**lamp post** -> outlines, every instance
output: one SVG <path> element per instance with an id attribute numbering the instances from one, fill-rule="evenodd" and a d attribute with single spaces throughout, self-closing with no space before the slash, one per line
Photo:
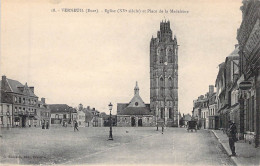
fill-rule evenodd
<path id="1" fill-rule="evenodd" d="M 156 123 L 157 127 L 156 131 L 158 131 L 158 113 L 157 111 L 156 119 Z"/>
<path id="2" fill-rule="evenodd" d="M 180 118 L 179 120 L 180 113 L 181 112 L 177 111 L 177 127 L 179 127 L 180 123 L 179 125 Z"/>
<path id="3" fill-rule="evenodd" d="M 109 140 L 113 140 L 112 131 L 112 117 L 111 112 L 113 105 L 112 106 L 111 101 L 108 106 L 109 106 L 110 114 L 110 127 L 109 136 Z"/>

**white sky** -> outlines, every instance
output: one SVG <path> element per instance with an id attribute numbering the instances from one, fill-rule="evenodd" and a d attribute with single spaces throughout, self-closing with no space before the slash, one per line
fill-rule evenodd
<path id="1" fill-rule="evenodd" d="M 35 92 L 38 97 L 45 97 L 48 104 L 67 104 L 76 107 L 80 102 L 85 107 L 89 105 L 101 111 L 108 112 L 108 105 L 110 101 L 114 106 L 112 113 L 116 113 L 116 103 L 122 103 L 129 102 L 134 94 L 134 84 L 137 80 L 140 88 L 140 95 L 145 102 L 149 103 L 149 92 L 150 88 L 149 79 L 149 46 L 152 35 L 156 36 L 161 20 L 170 20 L 173 33 L 177 36 L 179 46 L 179 109 L 181 113 L 191 113 L 193 101 L 200 95 L 206 93 L 210 84 L 214 85 L 219 65 L 234 49 L 237 43 L 236 34 L 241 22 L 242 16 L 240 9 L 242 4 L 240 0 L 201 0 L 141 1 L 102 1 L 92 0 L 87 2 L 81 1 L 56 0 L 34 1 L 29 3 L 24 0 L 3 0 L 1 7 L 1 59 L 0 73 L 8 78 L 17 80 L 24 84 L 35 87 Z M 117 8 L 130 9 L 177 9 L 188 10 L 190 14 L 139 14 L 113 13 L 107 14 L 99 12 L 106 9 L 119 9 Z M 83 8 L 98 9 L 99 13 L 51 13 L 50 9 L 73 8 Z"/>

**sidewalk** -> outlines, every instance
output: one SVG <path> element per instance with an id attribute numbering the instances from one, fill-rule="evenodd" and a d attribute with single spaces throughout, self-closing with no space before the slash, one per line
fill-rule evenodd
<path id="1" fill-rule="evenodd" d="M 254 165 L 259 166 L 260 164 L 260 148 L 255 148 L 254 145 L 251 144 L 251 146 L 248 142 L 246 143 L 243 141 L 245 140 L 239 140 L 239 141 L 235 143 L 236 152 L 237 156 L 235 157 L 231 157 L 231 158 L 238 166 L 243 165 L 249 166 Z M 228 154 L 229 155 L 231 155 L 231 151 L 229 147 L 229 143 L 227 135 L 222 132 L 223 131 L 217 130 L 211 130 L 218 140 L 222 145 Z"/>

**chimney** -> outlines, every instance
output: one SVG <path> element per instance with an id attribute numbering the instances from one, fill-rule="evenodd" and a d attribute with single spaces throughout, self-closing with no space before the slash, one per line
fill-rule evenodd
<path id="1" fill-rule="evenodd" d="M 45 98 L 41 98 L 41 100 L 45 105 L 46 103 L 45 102 Z"/>
<path id="2" fill-rule="evenodd" d="M 0 88 L 3 89 L 5 89 L 7 81 L 6 80 L 6 76 L 4 74 L 2 77 L 2 83 Z"/>
<path id="3" fill-rule="evenodd" d="M 214 92 L 214 85 L 209 85 L 209 96 L 211 96 Z"/>
<path id="4" fill-rule="evenodd" d="M 6 76 L 4 74 L 2 77 L 2 81 L 6 81 Z"/>
<path id="5" fill-rule="evenodd" d="M 32 92 L 34 93 L 34 87 L 29 87 Z"/>

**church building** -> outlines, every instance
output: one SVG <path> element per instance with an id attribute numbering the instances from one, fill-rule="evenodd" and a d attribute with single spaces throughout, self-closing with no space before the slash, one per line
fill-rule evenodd
<path id="1" fill-rule="evenodd" d="M 177 40 L 176 36 L 172 37 L 172 31 L 170 27 L 170 21 L 164 21 L 160 23 L 160 29 L 157 33 L 157 38 L 152 37 L 150 44 L 150 108 L 154 115 L 156 119 L 156 123 L 159 123 L 160 125 L 173 126 L 178 126 L 177 120 L 178 108 L 178 47 Z"/>
<path id="2" fill-rule="evenodd" d="M 155 125 L 154 121 L 154 117 L 152 112 L 150 110 L 150 106 L 149 104 L 145 104 L 139 94 L 139 89 L 137 81 L 134 90 L 134 96 L 130 102 L 128 103 L 118 103 L 117 106 L 117 126 L 122 127 L 139 127 L 144 126 L 146 127 Z"/>

